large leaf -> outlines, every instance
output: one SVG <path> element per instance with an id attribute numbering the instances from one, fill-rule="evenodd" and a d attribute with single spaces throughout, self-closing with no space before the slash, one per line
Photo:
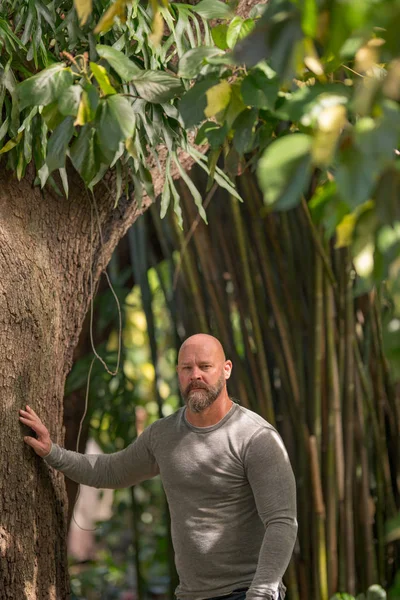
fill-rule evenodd
<path id="1" fill-rule="evenodd" d="M 131 81 L 135 75 L 141 72 L 140 68 L 124 54 L 120 51 L 112 47 L 103 45 L 97 45 L 96 49 L 99 56 L 105 59 L 124 81 Z"/>
<path id="2" fill-rule="evenodd" d="M 132 79 L 139 96 L 148 102 L 160 104 L 168 101 L 174 98 L 183 91 L 183 86 L 181 80 L 177 77 L 161 71 L 154 70 L 150 70 L 146 71 L 142 71 L 139 75 L 135 75 Z"/>
<path id="3" fill-rule="evenodd" d="M 73 81 L 73 75 L 70 69 L 65 67 L 64 63 L 58 63 L 46 69 L 34 76 L 27 79 L 18 85 L 18 94 L 20 102 L 20 111 L 28 106 L 45 105 L 49 104 L 61 96 L 65 89 L 72 85 Z"/>
<path id="4" fill-rule="evenodd" d="M 224 3 L 219 0 L 201 0 L 197 5 L 192 8 L 194 12 L 195 12 L 201 16 L 205 19 L 229 19 L 232 15 L 232 11 L 229 5 Z"/>
<path id="5" fill-rule="evenodd" d="M 92 125 L 88 124 L 81 128 L 78 138 L 71 147 L 70 152 L 70 158 L 75 168 L 80 174 L 85 183 L 89 184 L 97 172 L 99 167 L 96 160 L 94 136 L 95 136 L 95 129 Z"/>
<path id="6" fill-rule="evenodd" d="M 77 115 L 81 99 L 82 89 L 81 85 L 72 85 L 65 89 L 62 95 L 58 101 L 58 108 L 60 113 L 65 116 L 75 116 Z"/>
<path id="7" fill-rule="evenodd" d="M 242 82 L 241 91 L 243 100 L 246 105 L 262 109 L 266 109 L 273 110 L 278 96 L 279 88 L 279 82 L 277 78 L 270 78 L 260 69 L 253 69 L 249 73 Z"/>
<path id="8" fill-rule="evenodd" d="M 207 98 L 206 93 L 208 89 L 218 84 L 219 80 L 214 77 L 206 79 L 194 85 L 183 97 L 179 105 L 180 111 L 186 127 L 191 127 L 198 124 L 205 119 L 204 112 L 207 106 Z"/>
<path id="9" fill-rule="evenodd" d="M 135 113 L 133 108 L 128 99 L 120 95 L 113 95 L 101 100 L 96 118 L 96 133 L 98 142 L 102 152 L 109 162 L 111 162 L 119 146 L 120 142 L 132 137 L 135 130 Z"/>
<path id="10" fill-rule="evenodd" d="M 63 168 L 65 164 L 66 153 L 69 143 L 74 132 L 74 128 L 73 117 L 67 117 L 53 132 L 48 142 L 47 151 L 47 157 L 46 162 L 50 173 L 58 168 Z"/>
<path id="11" fill-rule="evenodd" d="M 192 48 L 183 55 L 179 63 L 179 76 L 183 78 L 194 79 L 199 75 L 202 68 L 207 62 L 207 58 L 221 54 L 221 50 L 217 48 L 204 46 L 197 48 Z"/>
<path id="12" fill-rule="evenodd" d="M 254 21 L 251 19 L 244 19 L 239 16 L 235 16 L 232 20 L 228 28 L 226 39 L 228 47 L 232 49 L 236 44 L 240 40 L 247 36 L 254 28 Z"/>
<path id="13" fill-rule="evenodd" d="M 214 86 L 208 89 L 206 93 L 207 101 L 207 106 L 204 112 L 205 116 L 209 118 L 220 114 L 227 106 L 231 98 L 232 90 L 230 83 L 226 80 L 222 80 L 221 82 Z"/>
<path id="14" fill-rule="evenodd" d="M 309 181 L 311 173 L 311 157 L 312 137 L 307 134 L 290 134 L 275 141 L 269 146 L 259 161 L 257 171 L 259 183 L 264 195 L 266 205 L 273 205 L 276 210 L 287 210 L 298 204 Z"/>

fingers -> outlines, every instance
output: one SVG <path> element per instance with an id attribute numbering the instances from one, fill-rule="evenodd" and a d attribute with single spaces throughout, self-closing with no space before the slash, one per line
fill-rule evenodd
<path id="1" fill-rule="evenodd" d="M 46 430 L 43 424 L 39 421 L 35 419 L 35 420 L 29 417 L 26 417 L 20 416 L 19 419 L 22 423 L 28 426 L 33 429 L 36 433 L 40 435 L 45 433 Z"/>
<path id="2" fill-rule="evenodd" d="M 24 439 L 25 443 L 33 449 L 38 455 L 42 457 L 49 453 L 48 452 L 47 449 L 44 449 L 42 444 L 36 439 L 29 436 L 25 436 Z"/>

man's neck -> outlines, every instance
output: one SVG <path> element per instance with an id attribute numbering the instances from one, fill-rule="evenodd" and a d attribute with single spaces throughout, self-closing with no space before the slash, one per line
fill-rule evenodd
<path id="1" fill-rule="evenodd" d="M 223 419 L 223 418 L 230 410 L 233 404 L 232 401 L 226 393 L 217 398 L 212 405 L 208 407 L 199 413 L 192 412 L 187 406 L 185 416 L 189 423 L 197 427 L 208 427 L 216 424 Z"/>

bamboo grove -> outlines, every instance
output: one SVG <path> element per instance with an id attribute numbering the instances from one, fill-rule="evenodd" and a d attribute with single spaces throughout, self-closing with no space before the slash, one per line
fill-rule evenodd
<path id="1" fill-rule="evenodd" d="M 181 231 L 173 218 L 160 220 L 157 204 L 133 226 L 129 234 L 136 261 L 142 264 L 142 274 L 136 281 L 140 282 L 147 320 L 151 323 L 151 299 L 146 274 L 146 267 L 155 266 L 173 319 L 177 346 L 184 337 L 198 331 L 211 333 L 219 337 L 234 365 L 229 393 L 243 405 L 259 413 L 278 428 L 288 448 L 297 479 L 299 534 L 294 556 L 285 578 L 290 600 L 327 600 L 337 591 L 359 593 L 375 582 L 387 587 L 392 583 L 398 563 L 396 543 L 386 543 L 387 522 L 398 514 L 400 502 L 398 477 L 400 409 L 382 347 L 381 313 L 385 299 L 381 290 L 355 295 L 356 276 L 346 248 L 335 249 L 312 222 L 306 202 L 290 212 L 267 214 L 253 175 L 247 172 L 238 179 L 238 185 L 245 202 L 241 204 L 221 189 L 212 188 L 207 197 L 209 225 L 205 225 L 197 215 L 189 190 L 182 183 L 180 191 L 184 222 L 191 225 Z M 160 244 L 165 268 L 151 263 L 149 245 Z M 157 351 L 154 327 L 150 325 L 149 332 L 155 369 L 157 374 Z"/>

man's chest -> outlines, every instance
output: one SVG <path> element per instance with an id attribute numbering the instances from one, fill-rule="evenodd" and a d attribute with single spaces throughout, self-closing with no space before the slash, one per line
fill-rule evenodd
<path id="1" fill-rule="evenodd" d="M 174 443 L 170 443 L 157 449 L 156 459 L 160 469 L 160 473 L 165 489 L 180 489 L 183 493 L 188 490 L 192 493 L 206 494 L 212 496 L 228 495 L 235 494 L 243 490 L 248 484 L 244 465 L 238 452 L 233 449 L 228 442 L 213 444 L 205 437 L 199 439 L 194 436 L 188 436 Z"/>

